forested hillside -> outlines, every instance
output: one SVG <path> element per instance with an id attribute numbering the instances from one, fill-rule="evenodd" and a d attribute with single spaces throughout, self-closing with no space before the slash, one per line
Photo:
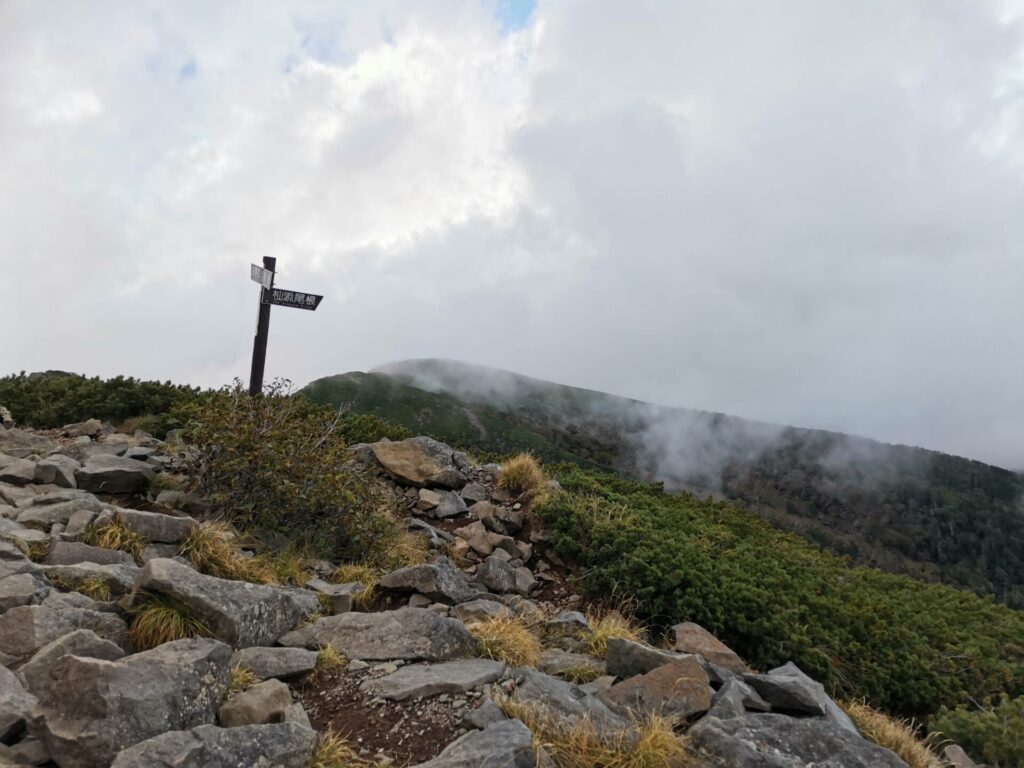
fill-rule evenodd
<path id="1" fill-rule="evenodd" d="M 1019 474 L 978 462 L 923 449 L 889 445 L 838 433 L 776 426 L 713 413 L 660 406 L 479 367 L 443 361 L 430 360 L 391 364 L 376 372 L 347 374 L 316 380 L 302 391 L 315 402 L 348 406 L 483 453 L 529 450 L 548 461 L 572 461 L 587 467 L 612 469 L 642 480 L 663 482 L 669 488 L 733 499 L 781 529 L 792 531 L 857 563 L 965 587 L 1018 608 L 1024 603 L 1024 480 Z"/>

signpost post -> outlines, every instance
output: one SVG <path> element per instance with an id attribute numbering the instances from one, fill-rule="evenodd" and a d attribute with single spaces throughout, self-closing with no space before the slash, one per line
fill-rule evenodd
<path id="1" fill-rule="evenodd" d="M 261 285 L 258 319 L 253 351 L 249 388 L 250 396 L 262 393 L 271 306 L 276 305 L 315 311 L 324 296 L 274 288 L 274 281 L 276 266 L 276 258 L 263 256 L 263 267 L 251 264 L 250 278 Z"/>

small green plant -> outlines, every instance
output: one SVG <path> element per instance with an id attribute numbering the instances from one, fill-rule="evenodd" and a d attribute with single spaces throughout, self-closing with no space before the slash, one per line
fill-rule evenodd
<path id="1" fill-rule="evenodd" d="M 136 647 L 142 650 L 154 648 L 164 643 L 191 637 L 211 637 L 213 632 L 187 609 L 165 595 L 144 591 L 139 597 L 139 601 L 132 610 L 132 617 L 129 629 L 129 638 Z"/>
<path id="2" fill-rule="evenodd" d="M 511 667 L 534 666 L 538 663 L 542 649 L 542 645 L 533 628 L 519 617 L 499 617 L 469 624 L 467 628 L 476 641 L 477 651 L 480 656 L 503 662 Z"/>
<path id="3" fill-rule="evenodd" d="M 84 541 L 91 545 L 107 549 L 123 551 L 131 554 L 137 562 L 141 561 L 141 556 L 146 544 L 145 540 L 128 525 L 120 513 L 115 513 L 112 519 L 105 523 L 90 526 L 85 530 Z"/>
<path id="4" fill-rule="evenodd" d="M 546 485 L 548 479 L 536 458 L 530 453 L 521 453 L 502 463 L 501 470 L 498 480 L 498 486 L 516 496 L 528 498 L 538 504 L 544 500 Z"/>

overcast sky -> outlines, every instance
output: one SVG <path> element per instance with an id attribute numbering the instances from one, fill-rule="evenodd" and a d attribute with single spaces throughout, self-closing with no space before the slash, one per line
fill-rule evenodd
<path id="1" fill-rule="evenodd" d="M 791 0 L 787 2 L 506 2 L 64 1 L 0 0 L 0 373 L 51 368 L 219 385 L 247 375 L 259 292 L 248 270 L 264 254 L 278 257 L 278 286 L 326 294 L 319 311 L 274 310 L 267 373 L 297 382 L 410 357 L 455 358 L 638 398 L 936 448 L 1016 468 L 1024 466 L 1024 2 Z"/>

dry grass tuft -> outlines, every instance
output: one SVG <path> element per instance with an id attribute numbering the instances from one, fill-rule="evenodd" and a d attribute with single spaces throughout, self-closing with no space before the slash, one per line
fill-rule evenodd
<path id="1" fill-rule="evenodd" d="M 211 637 L 212 633 L 206 625 L 183 607 L 164 595 L 143 592 L 140 603 L 132 610 L 133 615 L 129 631 L 129 637 L 134 645 L 141 650 L 154 648 L 164 643 L 191 637 Z"/>
<path id="2" fill-rule="evenodd" d="M 534 666 L 538 663 L 542 650 L 542 645 L 534 630 L 522 619 L 515 617 L 500 617 L 470 624 L 466 627 L 477 642 L 478 655 L 503 662 L 511 667 Z"/>
<path id="3" fill-rule="evenodd" d="M 308 763 L 307 768 L 375 768 L 382 764 L 361 757 L 345 737 L 329 730 L 321 734 L 317 750 Z"/>
<path id="4" fill-rule="evenodd" d="M 530 453 L 521 453 L 503 462 L 497 483 L 499 487 L 516 496 L 525 497 L 538 504 L 542 502 L 546 494 L 546 486 L 548 479 L 536 458 Z"/>
<path id="5" fill-rule="evenodd" d="M 331 645 L 329 644 L 317 648 L 316 672 L 323 672 L 332 671 L 344 667 L 348 661 L 345 656 Z"/>
<path id="6" fill-rule="evenodd" d="M 300 586 L 304 585 L 309 576 L 306 565 L 309 560 L 309 555 L 305 551 L 293 549 L 287 549 L 277 553 L 270 559 L 269 568 L 278 583 L 287 585 Z"/>
<path id="7" fill-rule="evenodd" d="M 330 578 L 331 582 L 339 584 L 360 583 L 364 585 L 364 589 L 354 595 L 353 602 L 355 607 L 364 610 L 371 606 L 378 594 L 378 584 L 382 575 L 380 570 L 363 563 L 343 564 L 338 566 Z"/>
<path id="8" fill-rule="evenodd" d="M 123 516 L 116 513 L 109 523 L 99 526 L 91 526 L 86 529 L 83 539 L 87 544 L 107 549 L 124 551 L 132 555 L 136 561 L 140 561 L 142 552 L 145 547 L 145 540 L 125 523 Z"/>
<path id="9" fill-rule="evenodd" d="M 591 682 L 601 676 L 601 672 L 597 667 L 582 665 L 565 669 L 561 676 L 564 679 L 575 684 L 580 685 Z"/>
<path id="10" fill-rule="evenodd" d="M 108 601 L 112 599 L 112 593 L 108 584 L 101 577 L 91 577 L 78 582 L 74 582 L 59 578 L 55 576 L 50 576 L 48 581 L 57 589 L 63 591 L 76 591 L 91 599 L 99 601 Z"/>
<path id="11" fill-rule="evenodd" d="M 604 659 L 607 654 L 607 643 L 610 638 L 622 638 L 636 642 L 642 642 L 645 638 L 645 632 L 635 621 L 625 616 L 617 610 L 612 610 L 599 615 L 588 612 L 587 621 L 591 628 L 591 633 L 587 641 L 590 654 Z"/>
<path id="12" fill-rule="evenodd" d="M 845 701 L 841 705 L 864 736 L 875 743 L 894 752 L 912 768 L 944 768 L 945 763 L 931 751 L 932 735 L 923 740 L 918 737 L 911 722 L 895 719 L 869 706 L 865 702 Z"/>
<path id="13" fill-rule="evenodd" d="M 228 523 L 220 521 L 208 521 L 195 524 L 179 550 L 179 554 L 189 560 L 197 570 L 216 577 L 260 583 L 269 583 L 275 580 L 274 575 L 265 558 L 247 557 L 241 552 L 235 532 Z"/>
<path id="14" fill-rule="evenodd" d="M 581 718 L 572 724 L 555 716 L 543 705 L 532 702 L 522 702 L 501 696 L 495 700 L 508 716 L 523 721 L 533 734 L 535 747 L 544 749 L 556 768 L 681 768 L 689 764 L 685 744 L 674 732 L 675 720 L 654 715 L 635 721 L 633 729 L 611 734 L 605 733 L 588 718 Z"/>
<path id="15" fill-rule="evenodd" d="M 227 698 L 231 696 L 249 689 L 256 685 L 259 681 L 254 673 L 250 670 L 240 666 L 236 666 L 231 669 L 229 685 L 226 694 Z"/>

